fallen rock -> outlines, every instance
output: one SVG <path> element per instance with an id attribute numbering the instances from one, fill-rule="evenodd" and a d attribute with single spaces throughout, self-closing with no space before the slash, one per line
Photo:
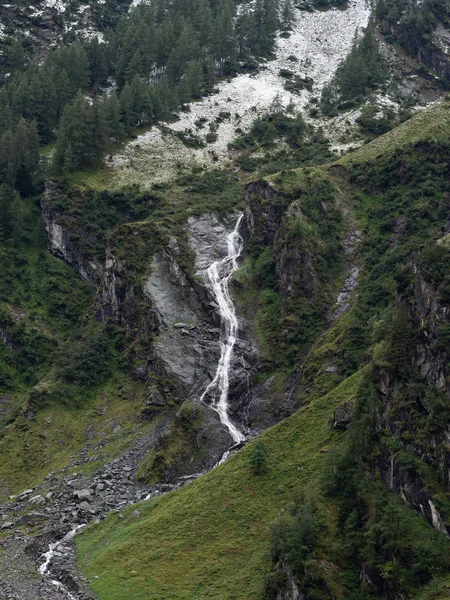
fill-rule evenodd
<path id="1" fill-rule="evenodd" d="M 337 407 L 334 411 L 333 418 L 331 423 L 331 427 L 336 430 L 345 431 L 350 424 L 352 418 L 354 406 L 353 399 L 351 399 L 342 405 Z"/>
<path id="2" fill-rule="evenodd" d="M 79 499 L 81 500 L 90 498 L 93 492 L 90 489 L 86 488 L 87 489 L 77 490 L 75 491 L 73 495 Z"/>

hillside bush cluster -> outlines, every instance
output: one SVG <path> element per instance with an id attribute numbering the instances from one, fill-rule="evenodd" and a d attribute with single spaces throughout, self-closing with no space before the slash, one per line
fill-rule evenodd
<path id="1" fill-rule="evenodd" d="M 298 167 L 324 163 L 332 158 L 328 142 L 320 131 L 314 129 L 311 125 L 307 126 L 301 114 L 289 112 L 274 111 L 255 120 L 249 132 L 239 137 L 230 144 L 230 148 L 242 150 L 239 160 L 240 167 L 246 172 L 258 171 L 260 175 L 275 173 Z M 259 150 L 264 150 L 264 156 L 253 155 Z"/>
<path id="2" fill-rule="evenodd" d="M 447 139 L 407 146 L 369 163 L 356 164 L 350 170 L 350 180 L 354 189 L 357 213 L 364 226 L 363 266 L 359 278 L 358 294 L 342 337 L 333 352 L 343 378 L 369 364 L 353 402 L 354 406 L 350 427 L 338 448 L 327 448 L 327 458 L 320 479 L 324 505 L 337 512 L 336 531 L 331 530 L 332 517 L 302 496 L 299 505 L 289 508 L 272 530 L 269 552 L 273 567 L 268 577 L 267 592 L 269 598 L 274 598 L 288 588 L 288 579 L 294 577 L 308 600 L 333 597 L 333 589 L 344 590 L 344 597 L 354 600 L 401 596 L 407 598 L 415 597 L 416 591 L 442 575 L 449 576 L 450 548 L 447 536 L 434 528 L 402 500 L 387 489 L 388 465 L 392 465 L 397 477 L 431 490 L 444 517 L 449 513 L 446 468 L 439 457 L 446 455 L 446 428 L 450 414 L 450 405 L 447 392 L 431 384 L 417 367 L 417 348 L 420 343 L 426 343 L 415 316 L 418 271 L 444 308 L 450 304 L 448 267 L 449 249 L 446 244 L 445 225 L 449 216 L 448 197 L 450 192 L 446 166 L 450 157 L 450 146 Z M 431 352 L 442 352 L 445 369 L 450 369 L 449 326 L 438 325 Z M 389 405 L 379 389 L 389 380 Z"/>

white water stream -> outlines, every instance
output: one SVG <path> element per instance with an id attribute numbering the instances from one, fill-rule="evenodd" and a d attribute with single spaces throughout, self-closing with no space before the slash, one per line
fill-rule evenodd
<path id="1" fill-rule="evenodd" d="M 234 442 L 234 446 L 225 452 L 218 464 L 224 462 L 228 457 L 231 451 L 245 441 L 247 437 L 231 422 L 228 411 L 229 375 L 234 348 L 237 338 L 238 322 L 233 301 L 230 294 L 229 283 L 232 276 L 239 268 L 238 261 L 243 249 L 243 239 L 239 233 L 239 229 L 243 218 L 241 213 L 234 228 L 227 236 L 227 255 L 222 259 L 211 264 L 206 272 L 208 284 L 216 300 L 221 320 L 221 355 L 214 378 L 204 391 L 200 400 L 205 403 L 209 400 L 208 405 L 218 413 L 220 420 L 227 428 Z M 75 596 L 60 582 L 51 578 L 50 564 L 58 547 L 70 541 L 85 524 L 73 528 L 63 539 L 50 544 L 47 552 L 42 555 L 43 561 L 38 569 L 41 576 L 45 577 L 49 580 L 63 593 L 71 600 L 77 600 Z M 203 473 L 199 473 L 185 478 L 186 479 L 195 479 Z M 144 499 L 147 500 L 158 494 L 151 493 Z"/>
<path id="2" fill-rule="evenodd" d="M 49 550 L 41 556 L 45 561 L 39 566 L 38 570 L 40 575 L 47 578 L 60 592 L 65 593 L 70 600 L 77 600 L 77 597 L 70 593 L 68 589 L 60 582 L 51 578 L 49 570 L 50 564 L 55 554 L 55 550 L 59 547 L 64 545 L 72 540 L 80 529 L 84 528 L 86 524 L 82 524 L 75 527 L 65 535 L 62 539 L 50 544 L 49 545 Z"/>
<path id="3" fill-rule="evenodd" d="M 234 346 L 236 342 L 238 329 L 238 322 L 233 301 L 230 294 L 229 283 L 232 276 L 239 267 L 237 261 L 243 250 L 243 239 L 239 233 L 239 229 L 243 218 L 242 213 L 238 218 L 235 228 L 227 237 L 227 243 L 228 253 L 222 260 L 212 263 L 207 271 L 208 282 L 216 300 L 221 320 L 222 331 L 221 336 L 221 355 L 214 378 L 205 390 L 201 397 L 202 403 L 207 399 L 211 399 L 211 407 L 218 413 L 220 420 L 227 428 L 236 445 L 245 440 L 245 435 L 231 422 L 228 411 L 229 375 Z"/>

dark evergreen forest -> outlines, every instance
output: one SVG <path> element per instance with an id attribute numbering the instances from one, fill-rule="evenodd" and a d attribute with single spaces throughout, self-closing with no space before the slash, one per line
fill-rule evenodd
<path id="1" fill-rule="evenodd" d="M 253 4 L 236 4 L 230 0 L 161 0 L 148 5 L 141 5 L 119 19 L 115 27 L 108 27 L 101 39 L 95 37 L 88 42 L 77 40 L 69 45 L 62 45 L 48 54 L 44 60 L 30 57 L 19 40 L 11 45 L 8 56 L 11 73 L 4 80 L 0 92 L 1 172 L 2 180 L 15 187 L 18 161 L 30 184 L 29 192 L 34 193 L 36 169 L 34 158 L 38 146 L 57 140 L 53 166 L 55 173 L 65 173 L 100 163 L 105 144 L 119 141 L 137 127 L 170 118 L 180 105 L 211 92 L 217 79 L 230 76 L 240 71 L 256 69 L 258 60 L 269 57 L 274 47 L 275 34 L 279 26 L 277 0 L 258 0 Z M 19 129 L 22 137 L 20 156 L 16 156 L 14 139 Z"/>

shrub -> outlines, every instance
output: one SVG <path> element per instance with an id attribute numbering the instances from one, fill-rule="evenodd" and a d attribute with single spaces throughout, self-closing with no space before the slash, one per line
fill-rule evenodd
<path id="1" fill-rule="evenodd" d="M 249 455 L 249 463 L 251 470 L 254 475 L 261 475 L 267 472 L 267 450 L 265 446 L 260 440 L 254 443 L 250 450 Z"/>

